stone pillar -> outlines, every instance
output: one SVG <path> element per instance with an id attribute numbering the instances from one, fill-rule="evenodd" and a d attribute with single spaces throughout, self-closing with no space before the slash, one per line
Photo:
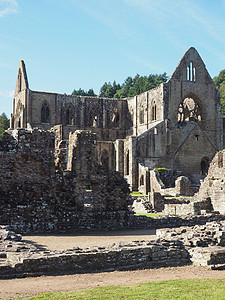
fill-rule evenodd
<path id="1" fill-rule="evenodd" d="M 115 160 L 116 158 L 116 171 L 117 171 L 121 172 L 124 177 L 124 141 L 120 139 L 119 139 L 115 141 L 116 155 Z"/>
<path id="2" fill-rule="evenodd" d="M 190 194 L 190 184 L 191 184 L 189 180 L 186 176 L 181 176 L 177 178 L 175 182 L 175 186 L 176 192 L 177 194 L 185 196 L 189 196 Z"/>
<path id="3" fill-rule="evenodd" d="M 138 169 L 136 157 L 136 144 L 137 140 L 135 136 L 130 136 L 129 139 L 129 182 L 131 187 L 134 191 L 138 190 Z"/>
<path id="4" fill-rule="evenodd" d="M 151 203 L 152 207 L 155 211 L 160 212 L 164 210 L 164 199 L 159 192 L 152 192 L 147 195 L 149 195 L 149 199 Z"/>

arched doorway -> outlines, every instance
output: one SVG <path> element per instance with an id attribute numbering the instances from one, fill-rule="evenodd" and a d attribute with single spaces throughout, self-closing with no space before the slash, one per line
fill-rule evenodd
<path id="1" fill-rule="evenodd" d="M 200 166 L 201 168 L 201 172 L 200 170 L 201 175 L 207 175 L 209 167 L 209 158 L 207 157 L 203 157 L 205 158 L 202 158 Z"/>
<path id="2" fill-rule="evenodd" d="M 109 157 L 108 153 L 106 149 L 105 148 L 102 152 L 101 157 L 101 165 L 108 170 L 109 170 Z"/>

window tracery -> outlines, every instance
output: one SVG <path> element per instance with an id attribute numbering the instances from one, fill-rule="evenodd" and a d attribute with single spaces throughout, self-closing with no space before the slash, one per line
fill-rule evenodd
<path id="1" fill-rule="evenodd" d="M 181 124 L 187 121 L 201 122 L 202 121 L 201 110 L 199 105 L 191 98 L 185 98 L 183 102 L 179 105 L 178 112 L 178 123 Z"/>

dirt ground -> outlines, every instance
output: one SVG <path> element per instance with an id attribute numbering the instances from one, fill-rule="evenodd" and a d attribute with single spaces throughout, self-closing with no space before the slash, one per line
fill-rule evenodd
<path id="1" fill-rule="evenodd" d="M 203 278 L 225 278 L 225 271 L 213 271 L 202 267 L 190 266 L 184 266 L 186 267 L 165 268 L 131 271 L 119 271 L 99 273 L 81 274 L 58 276 L 49 276 L 33 277 L 18 279 L 0 280 L 0 299 L 16 299 L 20 297 L 26 297 L 36 295 L 40 293 L 66 291 L 94 288 L 94 287 L 114 285 L 128 285 L 136 283 L 180 279 Z M 25 236 L 24 239 L 43 249 L 55 250 L 64 249 L 70 249 L 76 247 L 84 248 L 91 246 L 104 246 L 111 245 L 112 243 L 146 240 L 150 240 L 155 239 L 155 230 L 137 230 L 135 231 L 130 231 L 103 233 L 96 233 L 81 235 L 73 235 L 69 236 L 62 235 L 48 236 L 44 235 L 34 236 Z"/>

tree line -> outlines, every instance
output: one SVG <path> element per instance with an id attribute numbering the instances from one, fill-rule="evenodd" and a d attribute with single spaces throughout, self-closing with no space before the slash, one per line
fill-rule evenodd
<path id="1" fill-rule="evenodd" d="M 224 117 L 225 115 L 225 69 L 223 70 L 221 70 L 218 76 L 214 77 L 213 79 L 216 86 L 219 90 L 220 91 L 221 99 L 222 113 Z"/>
<path id="2" fill-rule="evenodd" d="M 133 79 L 130 75 L 122 84 L 113 81 L 112 85 L 110 82 L 105 82 L 100 89 L 99 96 L 110 98 L 121 98 L 132 97 L 156 87 L 160 84 L 166 82 L 168 78 L 167 73 L 161 74 L 151 74 L 148 76 L 140 76 L 138 73 Z M 222 113 L 225 117 L 225 69 L 220 72 L 218 76 L 214 77 L 213 80 L 216 86 L 219 90 L 221 95 L 221 99 Z M 86 91 L 81 88 L 77 90 L 73 89 L 72 95 L 89 96 L 97 96 L 92 88 Z"/>
<path id="3" fill-rule="evenodd" d="M 2 115 L 0 115 L 0 139 L 2 138 L 4 131 L 8 129 L 10 126 L 10 121 L 7 117 L 5 113 L 2 113 Z"/>
<path id="4" fill-rule="evenodd" d="M 109 82 L 105 82 L 101 88 L 100 89 L 100 96 L 110 98 L 121 98 L 132 97 L 156 87 L 160 84 L 167 81 L 168 77 L 166 73 L 164 73 L 159 75 L 157 74 L 151 74 L 148 76 L 141 76 L 138 74 L 133 78 L 129 76 L 122 84 L 118 83 L 117 84 L 114 80 L 112 84 Z M 88 91 L 84 91 L 83 89 L 78 89 L 80 90 L 74 90 L 71 95 L 92 96 L 96 96 L 96 95 L 93 89 L 89 89 Z"/>

